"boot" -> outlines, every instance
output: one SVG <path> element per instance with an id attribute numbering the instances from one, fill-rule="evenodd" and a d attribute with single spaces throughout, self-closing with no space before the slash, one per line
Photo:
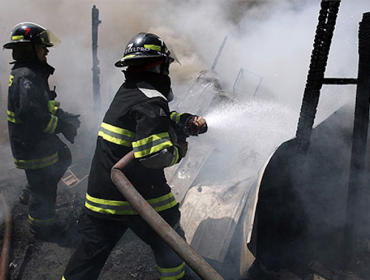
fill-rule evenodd
<path id="1" fill-rule="evenodd" d="M 61 237 L 67 232 L 70 227 L 70 223 L 61 222 L 59 221 L 50 226 L 44 227 L 35 227 L 31 226 L 30 231 L 34 236 L 36 239 L 46 241 L 50 241 L 55 240 Z"/>

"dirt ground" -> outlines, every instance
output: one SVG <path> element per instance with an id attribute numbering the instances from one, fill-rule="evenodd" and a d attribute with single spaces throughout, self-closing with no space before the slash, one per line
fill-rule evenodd
<path id="1" fill-rule="evenodd" d="M 14 168 L 10 154 L 10 148 L 6 145 L 1 145 L 0 149 L 2 170 L 0 172 L 0 191 L 4 196 L 11 209 L 11 246 L 9 254 L 9 280 L 60 280 L 69 259 L 78 241 L 78 234 L 75 226 L 83 205 L 83 198 L 87 183 L 83 180 L 76 186 L 70 189 L 62 180 L 59 185 L 56 211 L 58 216 L 63 220 L 69 220 L 71 224 L 69 231 L 62 238 L 48 242 L 37 240 L 30 234 L 27 216 L 27 206 L 20 204 L 17 199 L 26 182 L 24 172 Z M 153 255 L 149 247 L 139 239 L 132 232 L 128 231 L 112 253 L 100 275 L 99 279 L 146 280 L 152 280 L 157 279 L 156 268 Z M 2 220 L 0 227 L 0 249 L 3 245 L 4 229 L 5 225 Z M 86 166 L 76 166 L 85 173 L 89 163 L 86 162 Z M 63 179 L 69 179 L 67 173 Z M 4 211 L 0 209 L 1 217 Z"/>
<path id="2" fill-rule="evenodd" d="M 66 187 L 60 186 L 58 199 L 57 210 L 59 217 L 65 218 L 70 217 L 71 227 L 67 233 L 60 239 L 49 242 L 42 241 L 35 239 L 29 231 L 27 216 L 27 206 L 23 205 L 19 203 L 15 204 L 12 210 L 12 225 L 11 248 L 9 258 L 9 280 L 60 280 L 66 265 L 76 245 L 78 238 L 77 232 L 75 228 L 76 218 L 81 208 L 70 205 L 72 204 L 63 202 L 71 196 Z M 125 280 L 134 279 L 152 280 L 157 279 L 156 274 L 156 268 L 152 253 L 149 247 L 135 236 L 132 232 L 128 231 L 111 255 L 104 268 L 99 279 L 121 279 Z M 1 233 L 3 233 L 4 225 L 1 225 Z"/>
<path id="3" fill-rule="evenodd" d="M 75 157 L 76 159 L 59 184 L 56 211 L 58 216 L 62 219 L 70 221 L 71 226 L 68 232 L 60 239 L 48 242 L 36 240 L 29 231 L 27 215 L 27 206 L 20 204 L 18 198 L 26 182 L 24 171 L 14 168 L 9 146 L 0 144 L 0 192 L 6 199 L 11 209 L 11 222 L 12 226 L 11 243 L 9 258 L 8 280 L 61 280 L 65 268 L 70 257 L 73 252 L 78 240 L 78 234 L 76 229 L 77 219 L 83 207 L 86 184 L 86 176 L 90 163 L 90 159 Z M 149 247 L 132 233 L 128 231 L 113 251 L 102 270 L 99 280 L 108 279 L 133 280 L 158 280 L 154 257 Z M 346 273 L 337 267 L 333 269 L 319 263 L 312 266 L 311 272 L 305 276 L 298 277 L 295 270 L 281 272 L 268 276 L 259 277 L 252 280 L 370 280 L 370 245 L 369 248 L 358 261 L 359 273 Z M 2 204 L 0 207 L 0 249 L 3 245 L 4 229 Z M 194 280 L 199 278 L 195 275 L 188 278 Z"/>

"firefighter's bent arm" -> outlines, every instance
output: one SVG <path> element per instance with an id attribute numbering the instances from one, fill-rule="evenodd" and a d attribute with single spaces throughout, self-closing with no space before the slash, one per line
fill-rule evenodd
<path id="1" fill-rule="evenodd" d="M 136 134 L 135 141 L 132 143 L 134 151 L 134 155 L 145 167 L 150 168 L 159 169 L 171 166 L 181 161 L 184 154 L 180 146 L 176 142 L 176 136 L 174 131 L 171 127 L 171 121 L 169 117 L 169 111 L 167 103 L 161 99 L 153 100 L 136 107 L 134 111 L 137 126 L 136 127 Z"/>

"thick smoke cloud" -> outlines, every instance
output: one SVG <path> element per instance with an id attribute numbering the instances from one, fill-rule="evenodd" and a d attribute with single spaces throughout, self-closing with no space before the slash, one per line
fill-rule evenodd
<path id="1" fill-rule="evenodd" d="M 296 0 L 242 1 L 206 0 L 171 1 L 159 0 L 150 1 L 138 0 L 98 0 L 94 1 L 54 0 L 42 1 L 0 0 L 0 32 L 1 44 L 7 42 L 13 25 L 23 21 L 37 22 L 54 32 L 61 40 L 61 45 L 49 51 L 48 62 L 57 69 L 50 81 L 51 87 L 55 86 L 63 108 L 68 111 L 82 114 L 82 130 L 96 126 L 98 121 L 92 113 L 93 97 L 92 93 L 91 10 L 94 4 L 99 9 L 100 17 L 98 54 L 101 72 L 100 78 L 103 112 L 106 108 L 123 79 L 120 69 L 114 68 L 114 63 L 120 59 L 127 41 L 138 32 L 145 31 L 156 33 L 173 47 L 181 63 L 171 65 L 174 92 L 179 96 L 184 95 L 201 70 L 210 69 L 224 37 L 228 38 L 216 68 L 225 92 L 232 92 L 234 83 L 241 68 L 263 77 L 262 83 L 257 93 L 258 98 L 269 101 L 247 101 L 236 108 L 219 108 L 216 114 L 228 116 L 213 124 L 216 132 L 226 124 L 231 136 L 239 137 L 238 130 L 251 132 L 245 136 L 259 152 L 269 153 L 283 141 L 293 137 L 297 122 L 311 54 L 320 5 L 320 1 Z M 327 69 L 327 76 L 356 78 L 358 58 L 357 43 L 358 25 L 364 12 L 369 11 L 368 0 L 342 1 L 339 12 Z M 338 87 L 324 86 L 320 101 L 316 122 L 320 122 L 342 105 L 354 100 L 355 90 L 353 86 Z M 11 57 L 10 50 L 2 50 L 0 54 L 0 85 L 2 118 L 0 122 L 2 139 L 6 139 L 6 96 Z M 226 115 L 231 109 L 235 115 Z M 253 114 L 248 119 L 248 110 Z"/>
<path id="2" fill-rule="evenodd" d="M 96 136 L 95 130 L 102 118 L 93 114 L 91 31 L 91 10 L 94 4 L 99 9 L 100 15 L 98 56 L 101 70 L 100 78 L 103 113 L 123 80 L 122 72 L 113 65 L 121 57 L 127 42 L 131 37 L 141 31 L 152 32 L 162 37 L 175 51 L 182 65 L 172 64 L 171 71 L 174 92 L 179 99 L 185 95 L 201 70 L 210 69 L 225 35 L 227 40 L 215 69 L 226 94 L 232 95 L 234 83 L 241 68 L 263 79 L 254 98 L 243 98 L 235 103 L 217 107 L 205 115 L 209 122 L 209 131 L 203 139 L 212 139 L 216 147 L 213 161 L 205 165 L 197 181 L 214 186 L 229 176 L 235 178 L 256 175 L 259 168 L 282 142 L 294 137 L 307 75 L 320 6 L 320 0 L 260 0 L 256 1 L 218 0 L 93 0 L 0 0 L 0 39 L 1 45 L 8 41 L 12 27 L 22 21 L 36 22 L 49 29 L 61 39 L 61 45 L 49 51 L 48 62 L 57 69 L 50 81 L 50 87 L 55 86 L 63 108 L 67 111 L 81 114 L 82 124 L 74 149 L 86 149 L 86 153 L 92 155 Z M 364 12 L 370 11 L 369 0 L 352 0 L 341 3 L 327 67 L 326 76 L 356 78 L 358 61 L 358 25 Z M 350 103 L 354 108 L 355 86 L 323 86 L 315 124 L 322 121 L 344 104 Z M 2 50 L 0 54 L 0 89 L 1 99 L 0 138 L 1 144 L 7 143 L 6 97 L 11 57 L 10 50 Z M 19 190 L 13 189 L 13 200 L 9 199 L 10 206 L 16 202 L 22 186 L 18 186 Z M 335 228 L 337 220 L 331 220 L 330 227 Z M 12 165 L 9 149 L 9 166 Z M 316 215 L 317 210 L 307 209 Z M 321 199 L 327 195 L 320 192 Z M 251 88 L 258 86 L 252 83 Z M 326 197 L 332 198 L 332 193 Z"/>
<path id="3" fill-rule="evenodd" d="M 4 42 L 8 41 L 11 28 L 17 23 L 23 21 L 33 21 L 51 29 L 63 42 L 49 53 L 49 63 L 56 67 L 57 71 L 51 80 L 51 85 L 57 85 L 57 90 L 60 94 L 59 98 L 74 110 L 88 111 L 92 102 L 91 69 L 91 9 L 94 4 L 99 10 L 102 23 L 99 27 L 99 54 L 103 103 L 107 105 L 122 80 L 122 74 L 112 64 L 121 57 L 126 42 L 135 34 L 141 31 L 153 32 L 163 37 L 165 41 L 172 45 L 182 65 L 172 65 L 172 74 L 175 89 L 179 89 L 178 95 L 182 93 L 201 70 L 210 68 L 224 37 L 229 36 L 216 69 L 224 83 L 225 88 L 230 90 L 241 67 L 264 77 L 261 91 L 295 105 L 300 103 L 304 87 L 317 20 L 320 1 L 293 0 L 289 1 L 145 1 L 68 1 L 19 1 L 1 0 L 0 39 Z M 357 30 L 361 15 L 367 9 L 365 0 L 357 0 L 355 4 L 344 0 L 341 5 L 331 53 L 328 65 L 328 74 L 332 76 L 356 76 L 357 64 Z M 9 67 L 6 63 L 11 60 L 10 51 L 4 50 L 0 57 L 1 84 L 3 96 L 6 90 Z"/>

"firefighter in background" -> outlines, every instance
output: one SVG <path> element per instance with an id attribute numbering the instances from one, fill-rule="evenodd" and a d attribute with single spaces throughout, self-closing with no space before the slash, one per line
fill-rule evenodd
<path id="1" fill-rule="evenodd" d="M 8 125 L 10 142 L 16 168 L 25 169 L 30 195 L 28 205 L 28 216 L 31 232 L 35 234 L 35 237 L 40 239 L 54 237 L 67 229 L 66 225 L 57 220 L 55 213 L 55 207 L 57 192 L 57 185 L 71 162 L 71 155 L 69 149 L 56 135 L 61 132 L 69 142 L 73 143 L 80 123 L 77 115 L 73 115 L 63 111 L 59 106 L 59 102 L 55 101 L 56 93 L 50 90 L 48 82 L 49 76 L 53 74 L 54 70 L 47 62 L 48 47 L 54 47 L 59 41 L 52 33 L 40 25 L 29 22 L 23 22 L 15 25 L 11 32 L 11 40 L 2 47 L 6 49 L 12 49 L 13 63 L 9 82 L 8 101 Z"/>
<path id="2" fill-rule="evenodd" d="M 122 195 L 111 180 L 111 169 L 120 159 L 133 150 L 135 159 L 123 172 L 139 192 L 158 213 L 184 238 L 184 234 L 179 224 L 180 218 L 179 206 L 164 176 L 164 168 L 180 162 L 187 152 L 186 134 L 196 135 L 206 132 L 207 126 L 205 118 L 185 113 L 170 112 L 168 103 L 173 97 L 169 72 L 169 66 L 175 59 L 173 52 L 169 50 L 163 40 L 156 35 L 148 33 L 140 33 L 129 41 L 124 52 L 123 58 L 114 65 L 118 67 L 128 67 L 124 71 L 125 81 L 116 94 L 102 122 L 98 136 L 95 152 L 90 172 L 84 211 L 79 218 L 78 229 L 82 235 L 80 243 L 69 261 L 62 279 L 67 280 L 97 279 L 110 253 L 125 232 L 129 228 L 152 248 L 158 268 L 159 278 L 165 280 L 185 279 L 185 263 L 139 215 Z"/>

